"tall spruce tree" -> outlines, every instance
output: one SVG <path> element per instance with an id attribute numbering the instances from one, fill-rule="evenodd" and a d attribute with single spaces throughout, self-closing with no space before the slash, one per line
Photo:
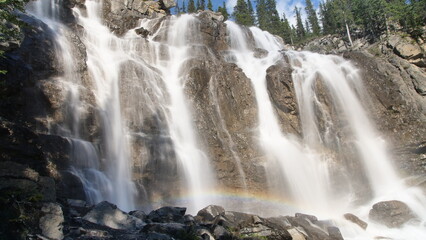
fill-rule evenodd
<path id="1" fill-rule="evenodd" d="M 310 27 L 312 31 L 313 35 L 318 36 L 320 33 L 320 28 L 318 18 L 315 10 L 311 1 L 312 0 L 306 0 L 306 5 L 305 10 L 307 14 L 307 18 L 309 22 Z"/>
<path id="2" fill-rule="evenodd" d="M 188 5 L 188 13 L 195 13 L 196 11 L 196 7 L 194 1 L 195 0 L 189 0 Z"/>
<path id="3" fill-rule="evenodd" d="M 253 26 L 254 24 L 254 20 L 252 16 L 249 11 L 248 6 L 245 0 L 237 0 L 237 3 L 234 9 L 233 15 L 236 23 L 247 26 Z"/>
<path id="4" fill-rule="evenodd" d="M 249 13 L 251 17 L 251 21 L 253 22 L 252 26 L 253 24 L 254 26 L 256 17 L 254 11 L 251 1 L 252 0 L 247 0 L 247 4 Z"/>
<path id="5" fill-rule="evenodd" d="M 207 7 L 208 10 L 213 11 L 213 6 L 211 0 L 208 0 Z"/>
<path id="6" fill-rule="evenodd" d="M 186 13 L 187 12 L 186 8 L 185 1 L 183 1 L 181 11 L 182 13 Z"/>
<path id="7" fill-rule="evenodd" d="M 291 28 L 288 20 L 285 15 L 285 13 L 283 13 L 281 21 L 282 23 L 282 28 L 281 26 L 282 33 L 280 35 L 286 43 L 289 43 L 294 44 L 293 39 Z"/>
<path id="8" fill-rule="evenodd" d="M 262 29 L 266 29 L 268 20 L 268 14 L 266 6 L 266 0 L 258 0 L 257 3 L 256 7 L 257 17 L 257 26 Z"/>
<path id="9" fill-rule="evenodd" d="M 300 41 L 304 40 L 306 34 L 305 32 L 305 28 L 304 28 L 301 16 L 301 11 L 296 5 L 294 12 L 295 10 L 296 18 L 296 32 L 298 40 Z"/>
<path id="10" fill-rule="evenodd" d="M 175 5 L 176 13 L 179 15 L 181 12 L 181 10 L 179 6 L 179 1 L 176 1 L 176 7 Z"/>
<path id="11" fill-rule="evenodd" d="M 199 4 L 197 10 L 205 10 L 205 0 L 199 0 Z"/>
<path id="12" fill-rule="evenodd" d="M 227 10 L 225 2 L 223 2 L 223 6 L 219 6 L 217 12 L 223 13 L 222 14 L 224 18 L 224 22 L 225 21 L 229 18 L 229 14 Z"/>

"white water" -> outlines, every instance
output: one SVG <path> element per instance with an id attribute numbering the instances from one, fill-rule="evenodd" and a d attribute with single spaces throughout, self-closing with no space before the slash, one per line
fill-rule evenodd
<path id="1" fill-rule="evenodd" d="M 381 236 L 397 239 L 425 239 L 426 202 L 424 194 L 419 189 L 406 187 L 392 168 L 386 149 L 385 142 L 375 130 L 358 98 L 362 92 L 361 80 L 356 69 L 348 62 L 337 56 L 327 56 L 304 52 L 287 52 L 293 72 L 293 80 L 296 91 L 304 138 L 299 139 L 282 131 L 266 87 L 266 69 L 284 59 L 279 50 L 283 47 L 273 36 L 256 28 L 243 29 L 231 22 L 227 22 L 232 58 L 250 79 L 255 90 L 259 113 L 259 124 L 256 136 L 268 159 L 268 179 L 273 192 L 290 193 L 291 198 L 301 206 L 301 210 L 326 218 L 331 217 L 336 219 L 345 237 L 352 239 L 370 239 Z M 83 181 L 88 200 L 95 202 L 107 200 L 115 203 L 125 210 L 134 210 L 135 187 L 132 178 L 132 157 L 129 125 L 143 121 L 141 98 L 152 113 L 160 111 L 166 120 L 169 134 L 184 180 L 183 188 L 191 198 L 186 204 L 192 214 L 212 201 L 206 193 L 216 186 L 215 178 L 194 127 L 191 105 L 185 94 L 185 84 L 188 79 L 187 64 L 191 59 L 209 54 L 202 45 L 197 17 L 185 15 L 161 22 L 161 27 L 153 33 L 154 26 L 159 20 L 145 20 L 140 25 L 152 32 L 147 41 L 143 40 L 132 31 L 120 38 L 111 33 L 102 23 L 100 15 L 102 2 L 86 0 L 87 14 L 82 14 L 78 9 L 74 9 L 78 22 L 84 29 L 83 41 L 87 49 L 87 65 L 95 87 L 94 91 L 102 122 L 103 135 L 100 147 L 81 138 L 80 120 L 85 113 L 85 106 L 80 100 L 81 83 L 76 73 L 75 59 L 66 35 L 67 28 L 58 21 L 58 8 L 54 1 L 43 0 L 30 3 L 31 12 L 49 25 L 56 34 L 58 58 L 64 64 L 64 75 L 56 79 L 66 91 L 69 99 L 67 109 L 70 121 L 62 125 L 59 134 L 69 138 L 73 150 L 71 156 L 75 166 L 70 170 Z M 374 195 L 370 202 L 362 206 L 353 206 L 351 188 L 348 193 L 335 195 L 332 188 L 333 176 L 329 173 L 334 161 L 321 151 L 337 140 L 332 131 L 335 126 L 332 115 L 322 104 L 314 86 L 319 78 L 327 89 L 333 102 L 346 123 L 346 127 L 354 140 L 354 144 Z M 339 218 L 344 212 L 353 212 L 364 220 L 368 219 L 368 212 L 372 205 L 379 201 L 396 199 L 405 202 L 419 215 L 420 223 L 405 226 L 401 229 L 389 229 L 371 222 L 366 232 L 353 224 Z M 127 109 L 121 109 L 119 83 L 132 78 L 132 83 L 142 97 L 133 99 Z M 230 136 L 226 136 L 245 186 L 245 176 Z M 256 59 L 253 54 L 253 47 L 268 50 L 268 56 Z M 318 109 L 326 122 L 324 133 L 320 129 L 316 116 Z M 225 128 L 225 123 L 221 122 L 226 134 L 230 135 Z M 254 44 L 249 41 L 249 36 L 253 36 Z M 221 106 L 216 106 L 219 114 Z M 131 132 L 135 135 L 144 133 Z"/>
<path id="2" fill-rule="evenodd" d="M 425 221 L 426 207 L 426 197 L 420 189 L 406 187 L 398 177 L 390 163 L 385 143 L 371 123 L 359 99 L 360 95 L 365 96 L 358 70 L 349 62 L 338 56 L 328 56 L 305 52 L 286 52 L 293 70 L 292 75 L 302 125 L 303 139 L 299 140 L 294 136 L 283 134 L 268 94 L 266 84 L 266 70 L 284 58 L 279 51 L 282 47 L 271 35 L 256 28 L 243 29 L 228 20 L 227 24 L 233 58 L 237 64 L 251 80 L 256 93 L 259 121 L 258 134 L 259 142 L 268 158 L 268 177 L 273 193 L 280 191 L 287 193 L 286 188 L 290 188 L 290 196 L 305 211 L 314 213 L 323 218 L 335 218 L 340 226 L 346 239 L 372 239 L 378 236 L 389 237 L 393 239 L 426 239 Z M 364 206 L 357 206 L 352 203 L 353 197 L 350 187 L 347 193 L 334 193 L 331 185 L 333 176 L 328 173 L 332 166 L 332 159 L 320 151 L 332 147 L 330 143 L 340 144 L 338 137 L 331 132 L 335 124 L 331 115 L 320 100 L 315 85 L 317 81 L 322 81 L 327 93 L 331 96 L 331 103 L 338 112 L 339 116 L 347 126 L 338 126 L 346 128 L 354 140 L 354 144 L 374 195 L 370 202 Z M 401 229 L 389 229 L 371 222 L 367 231 L 363 231 L 359 227 L 339 218 L 346 212 L 353 212 L 365 220 L 368 219 L 368 213 L 374 203 L 386 200 L 402 200 L 419 216 L 420 222 L 408 224 Z M 250 32 L 254 37 L 254 47 L 262 48 L 268 51 L 268 56 L 260 59 L 254 57 L 248 36 Z M 281 190 L 277 184 L 283 177 L 287 183 Z M 319 130 L 319 120 L 325 121 L 325 132 Z M 319 110 L 321 119 L 316 116 Z"/>
<path id="3" fill-rule="evenodd" d="M 230 37 L 230 42 L 237 65 L 243 70 L 246 75 L 251 81 L 256 94 L 259 121 L 258 134 L 259 142 L 267 155 L 269 161 L 267 168 L 271 171 L 268 175 L 270 184 L 284 186 L 278 183 L 284 175 L 290 189 L 293 200 L 304 206 L 310 207 L 314 211 L 321 209 L 332 211 L 326 207 L 330 204 L 330 196 L 326 163 L 315 158 L 315 154 L 310 149 L 303 146 L 289 136 L 283 134 L 280 127 L 267 91 L 266 84 L 266 70 L 272 65 L 282 58 L 282 54 L 278 50 L 282 48 L 277 41 L 269 34 L 258 29 L 254 28 L 250 29 L 255 37 L 256 47 L 266 48 L 269 53 L 267 57 L 263 58 L 255 58 L 252 50 L 248 48 L 247 37 L 244 37 L 244 31 L 234 23 L 228 21 L 227 25 Z M 278 187 L 274 191 L 284 191 L 285 189 Z"/>
<path id="4" fill-rule="evenodd" d="M 201 148 L 193 123 L 193 118 L 190 105 L 185 95 L 185 84 L 188 79 L 187 67 L 188 61 L 201 55 L 206 54 L 200 49 L 201 45 L 201 40 L 198 21 L 193 15 L 184 15 L 178 18 L 172 17 L 169 22 L 163 23 L 167 25 L 167 32 L 164 40 L 157 42 L 154 39 L 159 35 L 164 38 L 164 33 L 158 32 L 150 37 L 148 45 L 153 59 L 147 59 L 148 63 L 160 71 L 165 86 L 170 98 L 169 102 L 164 103 L 167 109 L 166 114 L 170 136 L 174 144 L 174 148 L 179 162 L 185 176 L 186 188 L 186 194 L 191 196 L 191 201 L 188 205 L 188 211 L 195 212 L 209 204 L 209 200 L 204 193 L 213 190 L 216 184 L 214 175 L 210 166 L 209 158 Z M 152 25 L 150 21 L 142 22 L 142 26 L 149 30 Z"/>

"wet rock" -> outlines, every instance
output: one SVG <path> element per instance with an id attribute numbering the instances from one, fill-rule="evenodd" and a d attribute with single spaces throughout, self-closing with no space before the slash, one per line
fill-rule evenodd
<path id="1" fill-rule="evenodd" d="M 346 213 L 345 215 L 344 213 L 344 218 L 347 220 L 352 222 L 356 224 L 360 227 L 365 230 L 367 228 L 368 224 L 364 221 L 359 218 L 355 215 L 350 213 Z"/>
<path id="2" fill-rule="evenodd" d="M 183 224 L 179 223 L 151 223 L 146 225 L 145 225 L 141 231 L 142 232 L 154 232 L 168 235 L 172 236 L 176 238 L 180 238 L 182 239 L 191 234 L 190 229 L 189 227 Z"/>
<path id="3" fill-rule="evenodd" d="M 303 231 L 302 231 L 297 228 L 291 228 L 287 230 L 291 236 L 292 238 L 292 240 L 306 240 L 306 238 L 307 234 Z"/>
<path id="4" fill-rule="evenodd" d="M 42 232 L 43 236 L 47 237 L 47 238 L 56 240 L 60 240 L 64 238 L 63 231 L 63 226 L 64 218 L 61 206 L 59 204 L 53 203 L 46 203 L 48 204 L 44 204 L 41 210 L 44 214 L 40 219 L 39 222 L 39 226 Z"/>
<path id="5" fill-rule="evenodd" d="M 224 213 L 225 211 L 226 210 L 222 207 L 217 205 L 210 205 L 200 210 L 197 214 L 198 219 L 199 219 L 204 222 L 211 221 L 219 215 Z"/>
<path id="6" fill-rule="evenodd" d="M 135 29 L 136 34 L 137 34 L 143 37 L 143 38 L 147 38 L 147 37 L 150 33 L 149 31 L 142 27 Z"/>
<path id="7" fill-rule="evenodd" d="M 404 203 L 396 200 L 390 201 L 385 201 L 374 204 L 372 208 L 369 213 L 369 218 L 390 228 L 398 228 L 411 220 L 415 220 L 415 215 L 408 206 Z"/>
<path id="8" fill-rule="evenodd" d="M 147 219 L 152 220 L 150 221 L 161 223 L 176 222 L 183 223 L 186 210 L 186 208 L 176 207 L 163 207 L 149 213 L 147 217 Z"/>
<path id="9" fill-rule="evenodd" d="M 86 214 L 83 218 L 84 220 L 101 225 L 109 227 L 115 229 L 123 229 L 132 230 L 137 229 L 143 227 L 144 223 L 139 219 L 128 214 L 118 209 L 116 205 L 104 201 L 94 206 L 94 208 Z"/>
<path id="10" fill-rule="evenodd" d="M 329 235 L 332 240 L 344 240 L 344 239 L 340 231 L 337 227 L 329 227 L 327 228 L 328 232 Z"/>
<path id="11" fill-rule="evenodd" d="M 228 239 L 232 236 L 231 235 L 223 226 L 216 226 L 213 231 L 214 237 L 219 240 L 224 239 Z"/>
<path id="12" fill-rule="evenodd" d="M 147 215 L 144 211 L 140 210 L 137 210 L 129 212 L 130 215 L 135 217 L 145 222 L 147 219 Z"/>
<path id="13" fill-rule="evenodd" d="M 267 56 L 268 55 L 268 51 L 264 50 L 266 49 L 257 48 L 255 49 L 254 50 L 254 57 L 259 58 L 263 58 Z"/>
<path id="14" fill-rule="evenodd" d="M 299 218 L 307 220 L 313 223 L 317 222 L 318 220 L 316 216 L 306 214 L 300 213 L 296 213 L 295 216 L 297 218 Z"/>

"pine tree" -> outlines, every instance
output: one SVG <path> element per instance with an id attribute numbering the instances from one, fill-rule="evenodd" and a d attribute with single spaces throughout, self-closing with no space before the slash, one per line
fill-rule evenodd
<path id="1" fill-rule="evenodd" d="M 194 0 L 189 0 L 188 5 L 188 10 L 187 8 L 188 13 L 194 13 L 196 12 L 196 8 L 195 5 Z"/>
<path id="2" fill-rule="evenodd" d="M 237 3 L 235 7 L 234 6 L 234 10 L 233 14 L 235 19 L 235 22 L 239 24 L 249 26 L 253 26 L 254 24 L 254 20 L 250 14 L 247 3 L 246 4 L 245 0 L 237 0 Z"/>
<path id="3" fill-rule="evenodd" d="M 265 29 L 267 20 L 266 2 L 266 0 L 258 0 L 257 3 L 256 7 L 257 19 L 257 26 L 262 29 Z"/>
<path id="4" fill-rule="evenodd" d="M 213 6 L 211 0 L 208 0 L 207 7 L 208 10 L 213 11 Z"/>
<path id="5" fill-rule="evenodd" d="M 280 35 L 286 43 L 290 43 L 293 44 L 292 33 L 290 25 L 287 18 L 286 17 L 284 12 L 283 15 L 281 22 L 282 22 L 281 26 L 282 24 L 281 30 L 282 28 L 282 33 Z"/>
<path id="6" fill-rule="evenodd" d="M 311 33 L 311 28 L 307 19 L 305 19 L 305 26 L 306 30 L 305 28 L 306 35 L 310 35 Z"/>
<path id="7" fill-rule="evenodd" d="M 188 12 L 187 11 L 186 8 L 185 1 L 183 1 L 182 6 L 181 12 L 184 13 Z"/>
<path id="8" fill-rule="evenodd" d="M 181 13 L 181 9 L 180 9 L 178 1 L 176 1 L 176 7 L 175 5 L 176 13 L 179 15 Z"/>
<path id="9" fill-rule="evenodd" d="M 247 0 L 248 12 L 249 10 L 250 17 L 251 18 L 250 21 L 250 23 L 251 21 L 253 26 L 255 23 L 256 16 L 255 15 L 254 10 L 252 5 L 251 0 Z"/>
<path id="10" fill-rule="evenodd" d="M 225 21 L 229 18 L 229 13 L 227 11 L 225 2 L 223 2 L 223 6 L 221 6 L 223 7 L 219 6 L 217 12 L 223 13 L 222 14 L 224 18 L 224 22 Z"/>
<path id="11" fill-rule="evenodd" d="M 320 28 L 318 18 L 315 10 L 311 1 L 312 0 L 305 0 L 306 4 L 306 6 L 305 10 L 307 14 L 307 19 L 309 20 L 309 24 L 312 31 L 313 35 L 318 36 L 320 33 Z"/>
<path id="12" fill-rule="evenodd" d="M 199 0 L 199 4 L 197 10 L 205 10 L 205 0 Z"/>
<path id="13" fill-rule="evenodd" d="M 302 11 L 296 7 L 298 6 L 295 7 L 296 21 L 296 32 L 298 40 L 300 41 L 304 39 L 306 34 L 305 31 L 305 29 L 302 22 L 301 15 L 300 11 Z"/>

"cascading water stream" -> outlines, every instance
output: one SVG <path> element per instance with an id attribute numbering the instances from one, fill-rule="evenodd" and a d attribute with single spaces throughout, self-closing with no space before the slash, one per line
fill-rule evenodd
<path id="1" fill-rule="evenodd" d="M 324 161 L 319 161 L 315 158 L 315 154 L 289 137 L 283 134 L 276 118 L 266 87 L 266 70 L 282 58 L 282 54 L 278 51 L 282 48 L 273 36 L 256 28 L 250 29 L 255 39 L 256 47 L 263 48 L 269 52 L 267 57 L 259 59 L 253 55 L 253 51 L 248 48 L 248 45 L 246 33 L 236 24 L 228 21 L 227 25 L 230 37 L 230 41 L 232 52 L 237 64 L 251 80 L 255 90 L 258 107 L 259 127 L 259 142 L 266 154 L 269 160 L 268 167 L 272 170 L 279 169 L 278 173 L 268 174 L 270 183 L 282 185 L 276 182 L 281 180 L 280 176 L 284 175 L 289 185 L 293 199 L 302 205 L 312 207 L 312 210 L 325 209 L 330 203 L 330 198 L 327 167 L 325 165 Z M 281 191 L 285 189 L 276 189 L 276 191 Z"/>
<path id="2" fill-rule="evenodd" d="M 371 239 L 384 233 L 394 239 L 424 239 L 426 232 L 423 228 L 426 210 L 426 198 L 420 189 L 405 186 L 398 177 L 390 163 L 384 141 L 377 133 L 364 110 L 357 94 L 364 95 L 358 70 L 349 62 L 338 56 L 328 56 L 305 52 L 297 52 L 289 51 L 285 53 L 293 70 L 292 75 L 300 115 L 303 134 L 303 146 L 294 136 L 282 134 L 280 127 L 267 91 L 266 82 L 266 70 L 283 58 L 279 51 L 282 47 L 271 35 L 256 28 L 243 29 L 228 20 L 227 24 L 233 58 L 229 58 L 235 62 L 251 80 L 255 90 L 259 111 L 259 142 L 269 160 L 269 182 L 279 181 L 283 175 L 288 184 L 291 196 L 304 210 L 309 209 L 320 216 L 338 219 L 343 213 L 351 211 L 368 220 L 368 212 L 372 204 L 386 200 L 399 200 L 404 202 L 419 216 L 419 222 L 406 225 L 401 229 L 390 229 L 371 222 L 367 232 L 347 225 L 346 220 L 338 220 L 345 237 L 352 239 Z M 332 182 L 333 176 L 329 172 L 333 160 L 320 152 L 334 142 L 340 144 L 337 136 L 331 136 L 331 131 L 335 124 L 331 114 L 320 100 L 315 85 L 318 81 L 322 82 L 331 98 L 333 108 L 338 110 L 339 117 L 344 119 L 358 153 L 358 157 L 364 168 L 374 195 L 372 200 L 365 207 L 352 204 L 353 194 L 350 190 L 345 194 L 333 192 Z M 262 48 L 268 51 L 268 55 L 260 59 L 254 57 L 253 47 Z M 325 122 L 325 130 L 321 133 L 317 117 L 318 111 Z M 249 36 L 253 35 L 254 43 L 250 46 Z M 277 165 L 280 171 L 276 171 Z M 280 190 L 286 192 L 285 188 Z"/>
<path id="3" fill-rule="evenodd" d="M 147 62 L 157 69 L 160 70 L 164 84 L 170 97 L 170 103 L 163 103 L 167 109 L 166 113 L 170 136 L 173 142 L 176 154 L 183 171 L 186 184 L 186 194 L 190 196 L 189 211 L 194 213 L 209 203 L 208 199 L 205 197 L 207 192 L 212 191 L 215 185 L 215 178 L 210 166 L 208 157 L 199 146 L 197 138 L 192 121 L 193 117 L 187 100 L 184 92 L 187 79 L 187 65 L 190 60 L 205 53 L 199 51 L 201 45 L 199 32 L 198 21 L 193 15 L 183 15 L 178 18 L 173 16 L 168 24 L 166 36 L 164 40 L 159 42 L 154 41 L 156 34 L 149 38 L 149 44 L 154 58 Z M 142 24 L 145 28 L 149 29 L 149 21 Z"/>
<path id="4" fill-rule="evenodd" d="M 267 68 L 277 63 L 286 64 L 283 60 L 282 44 L 272 35 L 254 27 L 247 29 L 226 21 L 230 42 L 230 56 L 228 60 L 236 63 L 251 81 L 256 94 L 259 124 L 256 135 L 267 159 L 268 180 L 274 192 L 289 193 L 293 201 L 304 207 L 300 209 L 324 217 L 336 218 L 345 236 L 351 239 L 371 239 L 383 233 L 394 239 L 425 239 L 426 201 L 424 194 L 418 189 L 405 186 L 391 166 L 384 142 L 374 128 L 359 99 L 363 90 L 357 69 L 341 57 L 320 55 L 307 52 L 286 52 L 292 71 L 292 76 L 297 99 L 303 135 L 301 139 L 283 132 L 270 99 L 266 83 Z M 75 164 L 71 170 L 84 183 L 87 199 L 93 203 L 105 200 L 115 203 L 125 210 L 135 210 L 135 188 L 132 178 L 133 143 L 130 139 L 135 135 L 146 137 L 142 129 L 146 114 L 165 117 L 165 129 L 161 130 L 161 137 L 171 140 L 174 153 L 184 180 L 184 186 L 180 186 L 191 199 L 184 203 L 192 213 L 213 202 L 206 193 L 216 187 L 215 177 L 210 165 L 208 156 L 204 153 L 195 129 L 190 103 L 186 96 L 185 85 L 190 77 L 188 73 L 192 60 L 204 57 L 209 54 L 201 40 L 199 21 L 195 15 L 184 15 L 163 20 L 143 20 L 141 25 L 151 33 L 145 40 L 131 30 L 123 37 L 116 37 L 102 22 L 101 11 L 103 3 L 95 0 L 87 0 L 84 14 L 78 8 L 72 9 L 78 22 L 84 29 L 81 39 L 86 47 L 88 72 L 94 84 L 93 90 L 101 121 L 102 137 L 99 144 L 92 143 L 83 137 L 80 121 L 86 113 L 86 106 L 81 100 L 81 92 L 84 87 L 77 73 L 73 51 L 66 34 L 68 30 L 59 20 L 59 1 L 41 0 L 30 3 L 28 8 L 31 13 L 49 25 L 55 34 L 58 59 L 63 64 L 63 75 L 55 79 L 68 95 L 67 118 L 53 133 L 69 138 L 72 147 L 71 158 Z M 370 203 L 360 207 L 352 204 L 352 193 L 350 188 L 347 194 L 335 193 L 332 185 L 334 178 L 330 170 L 333 164 L 333 158 L 324 153 L 324 149 L 340 147 L 340 137 L 333 132 L 337 124 L 332 111 L 326 107 L 316 87 L 319 83 L 326 90 L 334 109 L 338 109 L 339 119 L 343 119 L 345 129 L 351 138 L 359 160 L 363 167 L 374 196 Z M 350 211 L 366 220 L 372 204 L 385 200 L 401 200 L 417 213 L 420 222 L 406 225 L 400 229 L 389 229 L 371 222 L 367 231 L 361 231 L 344 220 L 340 221 L 337 216 Z M 121 94 L 123 81 L 131 81 L 132 86 L 140 92 L 131 102 L 131 106 L 123 105 Z M 222 121 L 218 124 L 225 130 L 223 139 L 227 139 L 245 188 L 245 176 L 230 133 L 225 129 L 226 123 Z M 253 55 L 255 48 L 266 49 L 268 56 L 261 57 Z M 210 81 L 210 96 L 215 100 L 214 83 Z M 215 99 L 216 110 L 221 117 L 219 102 Z M 323 127 L 318 123 L 324 121 Z"/>

